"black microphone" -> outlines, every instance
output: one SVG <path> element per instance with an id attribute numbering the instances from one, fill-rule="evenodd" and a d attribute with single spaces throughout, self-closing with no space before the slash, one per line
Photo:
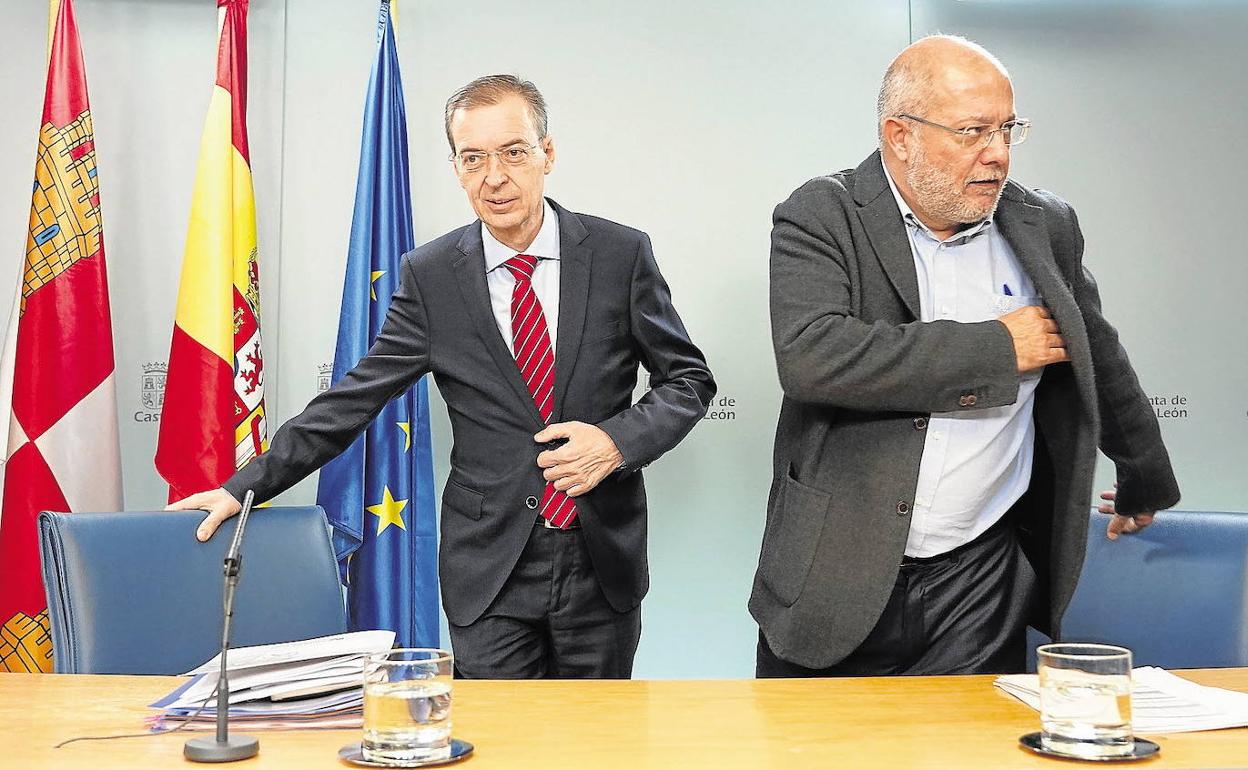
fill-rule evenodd
<path id="1" fill-rule="evenodd" d="M 228 736 L 229 689 L 228 684 L 227 661 L 234 596 L 241 569 L 241 545 L 244 531 L 254 500 L 254 492 L 248 489 L 242 503 L 242 508 L 232 542 L 224 560 L 223 625 L 219 675 L 217 689 L 216 738 L 197 738 L 188 740 L 184 746 L 184 755 L 187 760 L 198 762 L 224 762 L 235 761 L 255 756 L 259 749 L 258 739 L 250 736 Z"/>

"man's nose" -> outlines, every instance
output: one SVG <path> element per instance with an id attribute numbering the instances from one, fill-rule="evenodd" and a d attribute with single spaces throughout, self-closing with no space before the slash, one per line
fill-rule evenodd
<path id="1" fill-rule="evenodd" d="M 1008 162 L 1009 156 L 1009 146 L 1006 144 L 1004 131 L 995 131 L 990 138 L 989 143 L 981 150 L 979 158 L 980 162 L 987 164 Z"/>
<path id="2" fill-rule="evenodd" d="M 505 167 L 501 160 L 497 155 L 491 154 L 486 158 L 485 177 L 485 183 L 492 187 L 501 187 L 507 180 L 507 176 L 505 172 Z"/>

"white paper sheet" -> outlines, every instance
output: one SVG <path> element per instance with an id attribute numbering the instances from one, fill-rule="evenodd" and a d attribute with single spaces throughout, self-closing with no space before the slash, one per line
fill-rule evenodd
<path id="1" fill-rule="evenodd" d="M 230 671 L 269 665 L 300 663 L 325 658 L 356 654 L 374 654 L 386 651 L 393 646 L 395 632 L 384 630 L 374 630 L 347 633 L 291 642 L 230 649 L 228 658 Z M 217 673 L 220 667 L 219 654 L 202 665 L 184 674 L 188 676 L 204 673 Z"/>
<path id="2" fill-rule="evenodd" d="M 1140 667 L 1132 671 L 1132 731 L 1139 735 L 1174 733 L 1221 729 L 1248 726 L 1248 694 L 1196 684 L 1157 667 Z M 1034 674 L 999 676 L 994 684 L 1038 711 L 1040 707 L 1039 676 Z"/>

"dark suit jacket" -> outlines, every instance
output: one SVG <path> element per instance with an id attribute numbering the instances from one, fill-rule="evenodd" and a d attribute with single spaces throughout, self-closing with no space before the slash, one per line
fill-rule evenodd
<path id="1" fill-rule="evenodd" d="M 774 651 L 785 660 L 817 669 L 835 664 L 860 644 L 882 613 L 903 557 L 925 436 L 926 418 L 933 412 L 971 411 L 1013 403 L 1020 383 L 1011 337 L 1002 323 L 919 322 L 919 296 L 911 246 L 877 151 L 854 170 L 810 180 L 775 209 L 773 220 L 770 291 L 773 341 L 784 396 L 775 439 L 773 476 L 762 548 L 749 608 Z M 1045 588 L 1035 625 L 1056 634 L 1081 570 L 1097 446 L 1115 462 L 1119 485 L 1116 509 L 1127 514 L 1163 509 L 1178 502 L 1178 490 L 1155 418 L 1115 332 L 1103 316 L 1095 282 L 1082 265 L 1083 241 L 1073 209 L 1054 195 L 1009 182 L 994 219 L 1043 298 L 1066 339 L 1072 362 L 1047 367 L 1035 394 L 1037 452 L 1031 487 L 1015 510 L 1022 543 Z"/>
<path id="2" fill-rule="evenodd" d="M 344 450 L 389 401 L 430 371 L 447 405 L 453 433 L 450 475 L 442 497 L 440 573 L 444 609 L 451 623 L 464 626 L 478 618 L 499 591 L 517 561 L 537 518 L 527 498 L 541 498 L 544 484 L 533 436 L 545 427 L 491 311 L 479 221 L 418 247 L 403 258 L 401 282 L 375 344 L 354 369 L 275 434 L 269 451 L 238 472 L 224 487 L 240 500 L 245 489 L 255 489 L 258 501 L 274 497 Z M 701 352 L 694 346 L 674 308 L 645 233 L 595 217 L 574 214 L 554 204 L 559 217 L 561 260 L 553 422 L 577 420 L 597 425 L 613 438 L 627 465 L 589 493 L 576 498 L 583 532 L 599 582 L 612 607 L 623 612 L 637 606 L 647 591 L 646 506 L 641 468 L 675 446 L 703 416 L 716 388 Z M 636 404 L 631 403 L 640 362 L 650 373 L 650 389 Z"/>

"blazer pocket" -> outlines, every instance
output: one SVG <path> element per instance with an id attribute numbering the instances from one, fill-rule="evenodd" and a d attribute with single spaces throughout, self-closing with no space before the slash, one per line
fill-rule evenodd
<path id="1" fill-rule="evenodd" d="M 442 506 L 444 511 L 449 510 L 474 520 L 479 520 L 482 515 L 484 497 L 482 493 L 470 489 L 458 483 L 452 477 L 447 483 L 443 493 Z"/>
<path id="2" fill-rule="evenodd" d="M 623 329 L 623 323 L 620 319 L 616 321 L 594 327 L 591 334 L 588 335 L 588 342 L 585 344 L 590 344 L 607 340 L 614 338 L 620 335 Z"/>
<path id="3" fill-rule="evenodd" d="M 791 606 L 800 596 L 806 584 L 826 521 L 830 500 L 830 494 L 796 481 L 791 467 L 775 497 L 764 538 L 758 576 L 784 606 Z"/>

